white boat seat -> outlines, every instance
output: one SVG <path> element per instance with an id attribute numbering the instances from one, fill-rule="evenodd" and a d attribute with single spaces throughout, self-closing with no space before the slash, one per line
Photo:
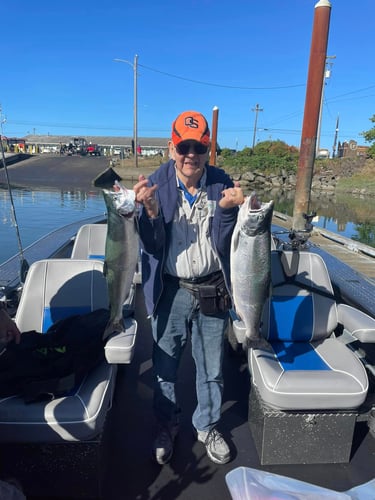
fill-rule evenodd
<path id="1" fill-rule="evenodd" d="M 84 224 L 79 230 L 76 236 L 73 247 L 71 257 L 73 259 L 86 259 L 105 260 L 105 252 L 107 229 L 107 224 Z M 140 271 L 136 270 L 134 278 L 134 282 L 129 294 L 124 304 L 124 315 L 129 316 L 134 313 L 135 301 L 136 284 L 141 282 L 139 275 Z"/>
<path id="2" fill-rule="evenodd" d="M 89 440 L 100 434 L 104 424 L 106 413 L 111 404 L 116 372 L 116 366 L 103 361 L 93 370 L 86 377 L 71 393 L 50 401 L 40 401 L 26 404 L 22 398 L 15 396 L 0 399 L 0 442 L 38 442 L 49 443 L 65 441 L 78 441 Z M 79 313 L 85 313 L 101 308 L 108 308 L 107 284 L 103 272 L 103 262 L 92 260 L 51 259 L 36 262 L 31 265 L 27 275 L 16 318 L 16 322 L 21 331 L 35 330 L 44 333 L 51 324 L 62 318 Z"/>
<path id="3" fill-rule="evenodd" d="M 264 306 L 261 330 L 262 334 L 270 343 L 271 349 L 249 349 L 249 364 L 253 383 L 264 402 L 274 408 L 284 410 L 340 410 L 357 408 L 364 402 L 368 389 L 368 378 L 363 365 L 353 352 L 336 338 L 332 333 L 336 329 L 338 322 L 337 308 L 329 275 L 323 259 L 317 254 L 307 252 L 271 251 L 273 294 Z"/>
<path id="4" fill-rule="evenodd" d="M 73 259 L 89 259 L 104 260 L 105 256 L 105 246 L 107 230 L 107 224 L 84 224 L 79 230 L 76 236 L 73 247 L 71 257 Z"/>

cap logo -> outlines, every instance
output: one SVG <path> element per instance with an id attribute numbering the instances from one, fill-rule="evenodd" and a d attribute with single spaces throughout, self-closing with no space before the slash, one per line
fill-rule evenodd
<path id="1" fill-rule="evenodd" d="M 186 127 L 187 127 L 191 128 L 196 129 L 199 127 L 199 123 L 198 120 L 194 119 L 194 117 L 192 116 L 187 116 L 189 117 L 185 117 L 184 123 Z"/>

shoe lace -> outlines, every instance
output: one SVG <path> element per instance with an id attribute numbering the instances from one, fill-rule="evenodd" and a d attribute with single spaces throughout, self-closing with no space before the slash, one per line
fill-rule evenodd
<path id="1" fill-rule="evenodd" d="M 207 437 L 206 442 L 205 444 L 209 446 L 211 444 L 215 444 L 215 443 L 219 444 L 223 444 L 224 442 L 224 440 L 221 434 L 216 429 L 212 429 L 209 433 Z"/>

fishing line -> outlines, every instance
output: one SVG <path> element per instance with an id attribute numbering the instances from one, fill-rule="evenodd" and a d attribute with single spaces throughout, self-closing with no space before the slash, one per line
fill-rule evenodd
<path id="1" fill-rule="evenodd" d="M 3 167 L 5 172 L 8 190 L 10 200 L 11 204 L 11 215 L 16 231 L 17 241 L 19 250 L 20 258 L 20 279 L 23 284 L 29 266 L 24 256 L 24 254 L 18 225 L 14 203 L 9 177 L 8 171 L 5 158 L 5 154 L 2 139 L 2 134 L 0 140 L 0 145 L 2 160 Z"/>

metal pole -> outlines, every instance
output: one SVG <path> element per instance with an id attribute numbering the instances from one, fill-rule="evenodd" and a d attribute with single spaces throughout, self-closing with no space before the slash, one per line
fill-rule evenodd
<path id="1" fill-rule="evenodd" d="M 255 145 L 256 135 L 257 126 L 258 112 L 263 111 L 264 110 L 259 107 L 259 104 L 256 104 L 256 107 L 251 110 L 254 111 L 255 111 L 255 117 L 254 128 L 252 145 L 252 149 L 254 149 Z"/>
<path id="2" fill-rule="evenodd" d="M 308 74 L 304 114 L 299 160 L 297 172 L 297 178 L 293 217 L 293 231 L 304 231 L 306 220 L 304 216 L 309 211 L 310 194 L 315 156 L 318 123 L 322 93 L 328 38 L 331 4 L 328 0 L 320 0 L 315 6 L 315 12 Z"/>
<path id="3" fill-rule="evenodd" d="M 133 130 L 134 142 L 134 154 L 135 168 L 138 168 L 138 157 L 137 144 L 138 140 L 137 119 L 137 75 L 138 59 L 138 55 L 135 55 L 134 60 L 133 68 L 134 74 L 134 126 Z"/>
<path id="4" fill-rule="evenodd" d="M 337 155 L 336 154 L 336 150 L 337 140 L 339 129 L 339 114 L 337 117 L 335 131 L 333 146 L 332 151 L 332 156 L 334 159 Z"/>
<path id="5" fill-rule="evenodd" d="M 216 166 L 216 161 L 217 141 L 218 119 L 218 115 L 219 111 L 218 107 L 215 106 L 213 109 L 212 128 L 211 140 L 210 159 L 210 165 Z"/>
<path id="6" fill-rule="evenodd" d="M 138 55 L 135 55 L 133 64 L 127 60 L 117 58 L 113 60 L 116 62 L 121 62 L 125 63 L 129 65 L 133 68 L 134 82 L 133 86 L 134 88 L 133 114 L 133 133 L 134 153 L 134 157 L 135 167 L 138 168 L 138 163 L 137 144 L 138 140 L 137 133 L 138 135 L 137 127 L 138 129 L 137 120 L 137 113 L 138 115 L 137 108 L 138 108 L 137 101 L 137 78 L 138 72 L 137 74 L 138 62 Z"/>
<path id="7" fill-rule="evenodd" d="M 320 151 L 320 147 L 321 129 L 322 120 L 323 108 L 326 79 L 330 78 L 330 66 L 331 68 L 333 63 L 328 63 L 328 59 L 334 59 L 337 57 L 335 56 L 327 56 L 326 59 L 326 68 L 324 72 L 323 79 L 323 83 L 321 96 L 321 100 L 319 113 L 318 126 L 317 136 L 316 151 L 316 156 L 318 156 Z"/>

